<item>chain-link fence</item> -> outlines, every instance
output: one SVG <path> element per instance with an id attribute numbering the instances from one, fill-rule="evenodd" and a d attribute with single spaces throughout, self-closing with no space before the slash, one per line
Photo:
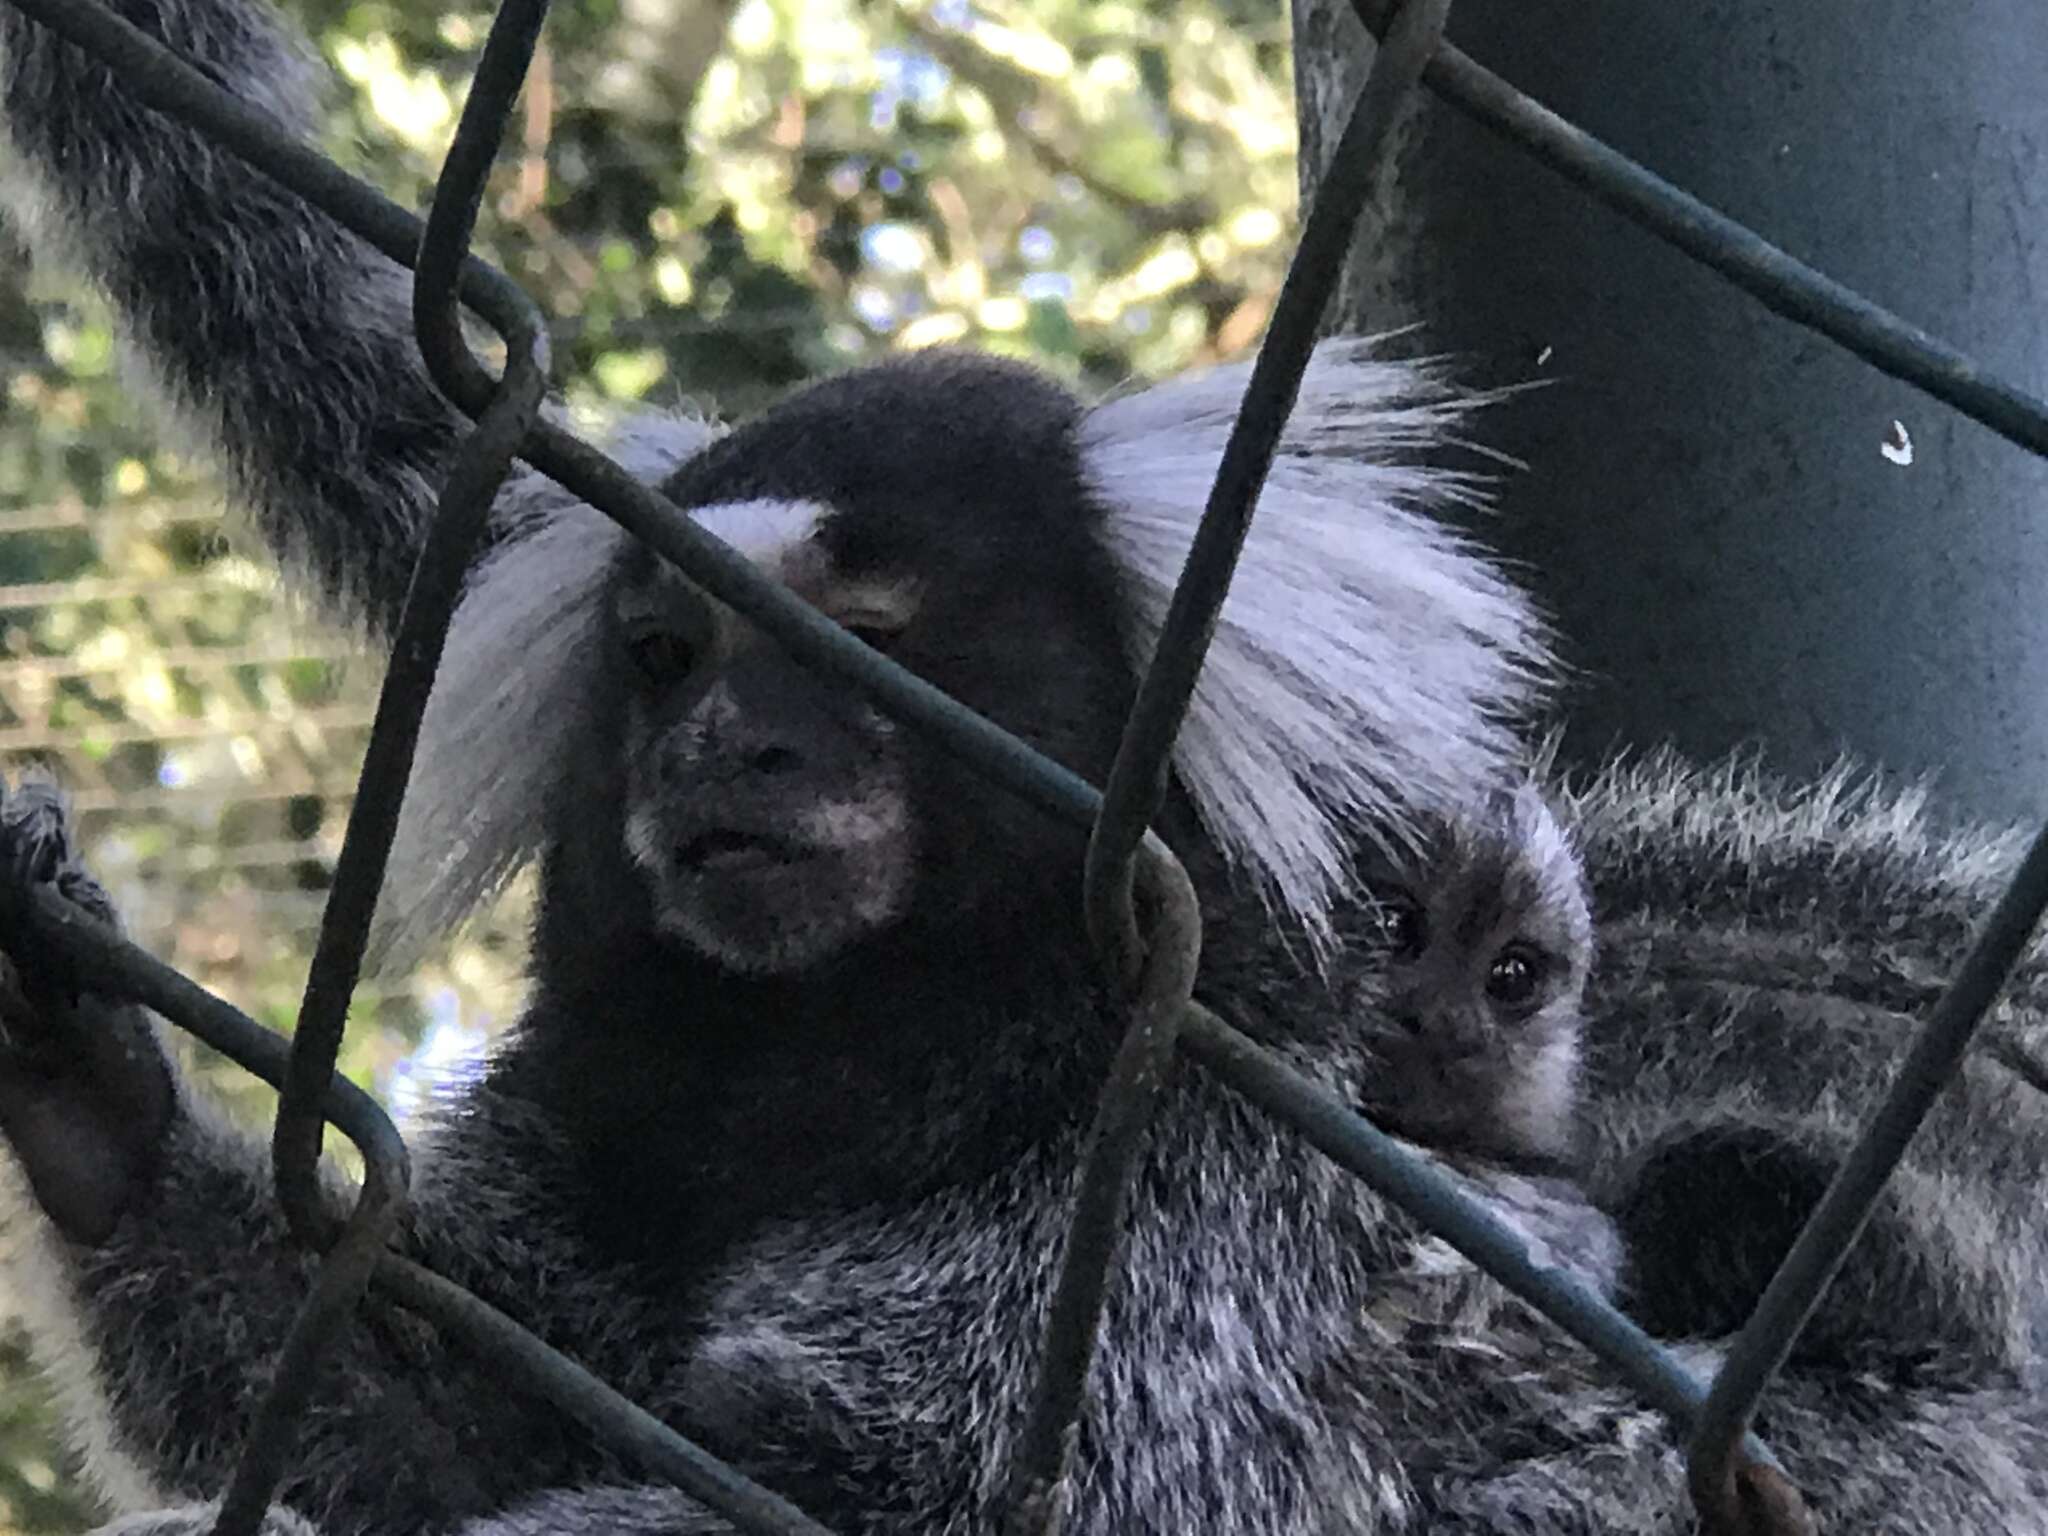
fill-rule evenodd
<path id="1" fill-rule="evenodd" d="M 113 891 L 132 939 L 269 1024 L 289 1025 L 317 930 L 374 715 L 381 665 L 339 635 L 319 631 L 277 592 L 271 572 L 229 550 L 219 509 L 171 484 L 103 506 L 59 494 L 1 514 L 0 594 L 0 753 L 63 784 L 81 843 L 94 849 L 95 874 Z M 356 1018 L 377 1025 L 352 1037 L 347 1064 L 418 1104 L 443 1058 L 481 1036 L 483 1022 L 510 1014 L 515 1001 L 521 903 L 517 900 L 409 977 L 366 981 L 352 1004 Z M 236 1107 L 268 1112 L 262 1086 L 224 1073 L 220 1084 Z M 30 401 L 38 423 L 55 409 L 46 395 Z"/>
<path id="2" fill-rule="evenodd" d="M 57 502 L 0 513 L 0 649 L 0 753 L 44 764 L 66 787 L 83 836 L 92 843 L 117 826 L 123 835 L 105 851 L 106 879 L 134 890 L 127 919 L 139 942 L 220 985 L 267 970 L 272 957 L 241 952 L 257 940 L 246 902 L 261 903 L 271 935 L 289 950 L 291 937 L 316 925 L 324 894 L 323 847 L 337 838 L 374 708 L 375 668 L 353 666 L 344 640 L 307 634 L 252 566 L 219 557 L 221 517 L 213 510 L 161 494 L 128 499 L 112 509 Z M 158 888 L 177 887 L 197 908 L 173 912 Z"/>
<path id="3" fill-rule="evenodd" d="M 848 682 L 1010 791 L 1090 831 L 1084 898 L 1090 936 L 1128 1011 L 1129 1027 L 1100 1099 L 1042 1348 L 1040 1375 L 1012 1474 L 1012 1530 L 1052 1529 L 1138 1148 L 1174 1051 L 1242 1093 L 1446 1239 L 1571 1334 L 1689 1433 L 1692 1496 L 1707 1520 L 1733 1529 L 1740 1484 L 1769 1484 L 1788 1519 L 1798 1504 L 1748 1427 L 1755 1406 L 2048 904 L 2048 832 L 2032 848 L 1907 1057 L 1896 1084 L 1707 1385 L 1625 1317 L 1573 1281 L 1529 1261 L 1524 1242 L 1420 1159 L 1191 999 L 1200 916 L 1185 872 L 1147 828 L 1246 530 L 1358 216 L 1387 159 L 1392 129 L 1412 91 L 1424 85 L 1768 305 L 2031 450 L 2048 454 L 2048 405 L 1981 373 L 1967 358 L 1803 265 L 1557 118 L 1441 40 L 1449 0 L 1356 1 L 1380 47 L 1302 233 L 1151 668 L 1142 682 L 1109 783 L 1100 792 L 845 634 L 594 449 L 538 415 L 547 377 L 545 329 L 526 295 L 467 251 L 483 183 L 533 53 L 546 0 L 505 0 L 491 32 L 425 227 L 88 0 L 8 0 L 121 71 L 144 101 L 193 123 L 414 272 L 418 339 L 435 383 L 473 419 L 412 582 L 325 907 L 296 1033 L 289 1043 L 42 892 L 21 915 L 41 940 L 281 1089 L 274 1136 L 277 1195 L 296 1235 L 327 1255 L 280 1359 L 218 1519 L 223 1536 L 252 1532 L 290 1455 L 294 1425 L 326 1345 L 370 1285 L 429 1318 L 628 1455 L 753 1533 L 819 1532 L 815 1522 L 672 1431 L 466 1291 L 387 1250 L 407 1189 L 407 1149 L 388 1116 L 333 1070 L 428 691 L 465 569 L 495 492 L 517 455 L 617 521 L 803 662 Z M 335 1226 L 316 1197 L 316 1165 L 329 1122 L 361 1151 L 366 1178 L 351 1216 Z M 509 361 L 495 380 L 462 339 L 458 300 L 497 329 Z"/>

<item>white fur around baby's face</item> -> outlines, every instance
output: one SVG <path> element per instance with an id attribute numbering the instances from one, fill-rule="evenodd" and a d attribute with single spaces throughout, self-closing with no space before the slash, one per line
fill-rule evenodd
<path id="1" fill-rule="evenodd" d="M 1592 953 L 1592 925 L 1583 872 L 1569 839 L 1538 791 L 1528 786 L 1482 818 L 1443 830 L 1421 860 L 1371 881 L 1374 907 L 1359 944 L 1366 952 L 1356 1014 L 1371 1039 L 1375 1067 L 1365 1086 L 1363 1107 L 1372 1119 L 1420 1143 L 1485 1155 L 1554 1158 L 1569 1151 L 1575 1118 L 1583 991 Z"/>

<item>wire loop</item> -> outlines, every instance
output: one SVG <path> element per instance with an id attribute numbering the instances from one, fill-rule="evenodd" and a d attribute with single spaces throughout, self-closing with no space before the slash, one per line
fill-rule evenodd
<path id="1" fill-rule="evenodd" d="M 461 447 L 411 584 L 305 993 L 297 1035 L 290 1045 L 41 889 L 22 908 L 37 940 L 282 1090 L 275 1133 L 278 1197 L 294 1233 L 326 1256 L 287 1342 L 214 1527 L 220 1536 L 251 1536 L 288 1462 L 292 1430 L 330 1341 L 370 1285 L 508 1369 L 529 1389 L 751 1534 L 824 1536 L 823 1527 L 689 1442 L 463 1289 L 388 1250 L 408 1187 L 407 1149 L 388 1116 L 333 1072 L 427 697 L 464 574 L 516 457 L 612 518 L 805 663 L 867 692 L 881 708 L 1025 800 L 1091 832 L 1083 896 L 1091 939 L 1129 1023 L 1097 1108 L 1012 1481 L 1012 1536 L 1055 1534 L 1104 1299 L 1115 1277 L 1127 1193 L 1176 1049 L 1296 1131 L 1524 1297 L 1691 1434 L 1688 1469 L 1695 1506 L 1714 1531 L 1804 1531 L 1811 1520 L 1782 1470 L 1748 1430 L 1756 1405 L 2048 907 L 2048 830 L 2042 834 L 1917 1039 L 1894 1087 L 1783 1263 L 1710 1388 L 1608 1303 L 1530 1257 L 1522 1240 L 1432 1167 L 1193 1000 L 1202 918 L 1185 870 L 1149 828 L 1165 790 L 1174 743 L 1353 227 L 1387 158 L 1391 123 L 1420 83 L 1768 306 L 2034 452 L 2048 454 L 2048 404 L 1790 256 L 1556 116 L 1441 39 L 1449 0 L 1353 0 L 1380 47 L 1305 228 L 1104 793 L 847 635 L 609 459 L 542 415 L 549 355 L 544 317 L 518 286 L 467 251 L 483 187 L 546 15 L 546 0 L 503 0 L 425 226 L 92 0 L 5 0 L 122 73 L 140 101 L 191 124 L 415 274 L 415 330 L 432 379 L 476 424 Z M 320 1191 L 317 1157 L 330 1122 L 362 1151 L 367 1175 L 351 1214 L 339 1218 Z M 492 324 L 509 349 L 504 376 L 494 379 L 461 337 L 458 300 Z"/>

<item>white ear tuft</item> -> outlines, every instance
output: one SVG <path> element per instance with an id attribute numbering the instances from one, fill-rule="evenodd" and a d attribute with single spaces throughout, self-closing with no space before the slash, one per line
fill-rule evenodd
<path id="1" fill-rule="evenodd" d="M 494 897 L 539 849 L 545 810 L 568 752 L 567 734 L 579 716 L 573 702 L 587 697 L 601 659 L 599 628 L 608 573 L 628 534 L 554 484 L 534 476 L 509 488 L 502 516 L 521 532 L 491 552 L 473 572 L 454 617 L 427 710 L 370 941 L 370 964 L 381 971 L 400 968 Z M 620 463 L 644 481 L 658 482 L 717 435 L 712 424 L 683 417 L 649 416 L 626 422 L 610 434 L 607 446 Z"/>
<path id="2" fill-rule="evenodd" d="M 568 747 L 564 734 L 579 715 L 564 702 L 586 697 L 602 659 L 599 627 L 607 575 L 625 534 L 599 513 L 583 509 L 563 513 L 493 552 L 477 572 L 455 616 L 427 711 L 371 938 L 370 959 L 376 969 L 402 968 L 491 898 L 538 852 L 545 816 Z"/>
<path id="3" fill-rule="evenodd" d="M 1424 365 L 1375 359 L 1371 342 L 1346 340 L 1318 347 L 1263 494 L 1176 756 L 1177 773 L 1222 851 L 1319 945 L 1329 942 L 1331 905 L 1350 887 L 1352 839 L 1406 840 L 1417 816 L 1456 814 L 1512 781 L 1525 759 L 1513 729 L 1551 669 L 1543 628 L 1527 598 L 1431 514 L 1449 505 L 1479 503 L 1482 483 L 1473 473 L 1422 465 L 1420 451 L 1447 446 L 1474 399 L 1454 393 Z M 1104 538 L 1127 589 L 1129 657 L 1147 665 L 1244 393 L 1250 367 L 1235 366 L 1168 383 L 1096 408 L 1081 427 L 1083 469 L 1105 508 Z"/>

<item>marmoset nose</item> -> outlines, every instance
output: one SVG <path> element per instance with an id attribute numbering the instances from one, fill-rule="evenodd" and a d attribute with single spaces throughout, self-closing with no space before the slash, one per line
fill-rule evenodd
<path id="1" fill-rule="evenodd" d="M 815 680 L 784 658 L 761 646 L 735 657 L 691 711 L 705 767 L 717 778 L 786 777 L 814 769 L 830 772 L 836 765 L 837 736 L 828 703 Z"/>

